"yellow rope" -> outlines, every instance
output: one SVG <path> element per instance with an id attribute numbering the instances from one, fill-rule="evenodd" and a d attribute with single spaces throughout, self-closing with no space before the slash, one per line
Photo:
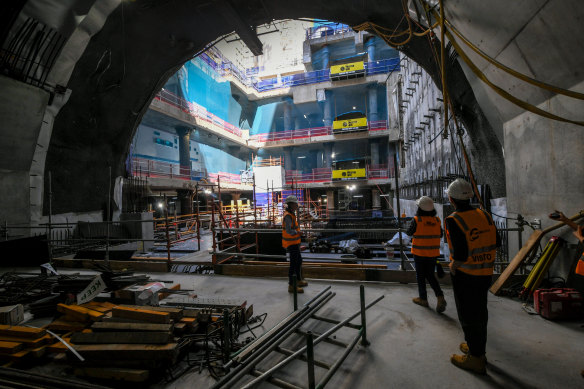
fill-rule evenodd
<path id="1" fill-rule="evenodd" d="M 519 72 L 504 65 L 489 56 L 477 47 L 465 37 L 445 18 L 445 23 L 451 31 L 463 41 L 469 47 L 483 58 L 500 69 L 530 84 L 555 93 L 564 95 L 578 99 L 584 100 L 584 94 L 565 89 L 539 81 Z"/>

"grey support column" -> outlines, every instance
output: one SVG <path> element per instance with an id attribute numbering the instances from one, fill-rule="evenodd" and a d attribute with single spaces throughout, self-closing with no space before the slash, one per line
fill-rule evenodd
<path id="1" fill-rule="evenodd" d="M 333 157 L 332 158 L 333 148 L 333 143 L 325 143 L 324 146 L 324 159 L 323 157 L 324 162 L 323 167 L 328 167 L 329 169 L 332 165 Z"/>
<path id="2" fill-rule="evenodd" d="M 193 212 L 193 207 L 191 199 L 191 195 L 192 191 L 187 189 L 179 189 L 178 191 L 177 189 L 177 194 L 178 200 L 180 204 L 180 214 L 183 215 L 192 214 Z"/>
<path id="3" fill-rule="evenodd" d="M 325 91 L 325 95 L 324 110 L 323 115 L 324 123 L 323 121 L 324 126 L 332 126 L 332 124 L 334 117 L 334 96 L 333 91 L 327 90 Z"/>
<path id="4" fill-rule="evenodd" d="M 380 161 L 379 160 L 379 144 L 378 140 L 374 139 L 373 138 L 370 142 L 370 164 L 373 165 L 379 165 Z"/>
<path id="5" fill-rule="evenodd" d="M 323 70 L 329 68 L 330 62 L 330 50 L 328 46 L 324 46 L 322 49 L 323 59 L 323 63 L 322 68 Z"/>
<path id="6" fill-rule="evenodd" d="M 284 114 L 283 113 L 284 118 L 284 130 L 286 131 L 290 131 L 294 129 L 293 104 L 287 99 L 283 102 Z"/>
<path id="7" fill-rule="evenodd" d="M 376 60 L 376 47 L 375 49 L 376 37 L 374 36 L 372 37 L 366 41 L 366 47 L 368 55 L 368 62 L 372 62 Z"/>
<path id="8" fill-rule="evenodd" d="M 335 201 L 334 197 L 335 191 L 333 190 L 327 190 L 327 209 L 330 210 L 334 210 L 335 208 L 334 203 L 335 205 Z"/>
<path id="9" fill-rule="evenodd" d="M 178 126 L 175 128 L 179 139 L 179 150 L 180 172 L 181 175 L 186 176 L 190 178 L 191 174 L 190 146 L 190 136 L 192 129 L 188 127 L 182 126 Z"/>
<path id="10" fill-rule="evenodd" d="M 381 209 L 381 202 L 380 191 L 377 189 L 372 189 L 371 193 L 372 195 L 372 209 Z"/>
<path id="11" fill-rule="evenodd" d="M 294 170 L 295 165 L 293 159 L 292 155 L 293 147 L 285 147 L 284 150 L 284 166 L 285 170 Z"/>
<path id="12" fill-rule="evenodd" d="M 368 94 L 368 121 L 375 121 L 379 120 L 378 110 L 377 97 L 377 84 L 371 84 L 367 86 Z"/>

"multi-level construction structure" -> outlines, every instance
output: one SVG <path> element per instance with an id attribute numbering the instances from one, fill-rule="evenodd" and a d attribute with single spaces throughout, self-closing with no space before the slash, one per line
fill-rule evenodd
<path id="1" fill-rule="evenodd" d="M 380 39 L 365 32 L 356 32 L 344 25 L 288 21 L 266 27 L 266 49 L 263 56 L 255 57 L 246 52 L 247 48 L 236 40 L 228 38 L 185 64 L 170 80 L 156 97 L 138 129 L 132 148 L 132 170 L 135 175 L 147 176 L 154 190 L 174 189 L 182 199 L 183 211 L 189 211 L 188 193 L 198 179 L 220 181 L 236 200 L 242 192 L 247 199 L 252 190 L 252 170 L 262 164 L 282 165 L 281 177 L 256 175 L 256 200 L 261 200 L 260 193 L 273 190 L 277 192 L 294 186 L 310 190 L 305 199 L 330 209 L 388 209 L 390 202 L 381 200 L 389 191 L 393 169 L 394 141 L 398 141 L 399 125 L 393 92 L 399 76 L 399 55 Z"/>

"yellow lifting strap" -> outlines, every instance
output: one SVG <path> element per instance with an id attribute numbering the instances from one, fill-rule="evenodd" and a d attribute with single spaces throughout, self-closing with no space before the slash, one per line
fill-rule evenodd
<path id="1" fill-rule="evenodd" d="M 555 93 L 560 94 L 574 98 L 584 100 L 584 94 L 562 88 L 542 82 L 532 78 L 506 66 L 489 56 L 477 47 L 465 37 L 445 18 L 445 25 L 468 46 L 476 53 L 489 62 L 504 71 L 530 84 Z"/>
<path id="2" fill-rule="evenodd" d="M 483 74 L 464 52 L 450 32 L 446 30 L 446 34 L 456 51 L 477 77 L 490 87 L 502 97 L 523 108 L 528 111 L 553 120 L 569 123 L 581 126 L 584 126 L 584 121 L 578 121 L 565 118 L 556 115 L 541 109 L 512 95 L 493 83 Z"/>

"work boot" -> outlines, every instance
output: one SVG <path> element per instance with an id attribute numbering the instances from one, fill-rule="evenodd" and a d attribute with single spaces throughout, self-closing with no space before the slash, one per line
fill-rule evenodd
<path id="1" fill-rule="evenodd" d="M 424 307 L 429 307 L 428 301 L 424 299 L 422 299 L 418 297 L 414 298 L 412 300 L 413 303 Z"/>
<path id="2" fill-rule="evenodd" d="M 486 374 L 486 360 L 485 356 L 477 357 L 469 354 L 461 355 L 457 355 L 455 354 L 451 356 L 451 363 L 459 368 L 481 374 Z"/>
<path id="3" fill-rule="evenodd" d="M 464 353 L 464 354 L 468 354 L 469 352 L 469 348 L 467 343 L 465 341 L 463 344 L 462 342 L 459 346 L 460 351 Z"/>
<path id="4" fill-rule="evenodd" d="M 467 343 L 465 341 L 463 344 L 462 342 L 459 346 L 460 351 L 464 353 L 464 354 L 468 354 L 469 352 L 469 348 Z M 487 362 L 487 359 L 485 354 L 485 362 Z"/>
<path id="5" fill-rule="evenodd" d="M 289 285 L 288 290 L 289 293 L 294 293 L 294 287 L 291 285 Z M 304 293 L 304 291 L 301 287 L 297 287 L 296 292 L 299 293 Z"/>
<path id="6" fill-rule="evenodd" d="M 437 299 L 436 311 L 439 313 L 441 313 L 445 311 L 447 304 L 445 299 L 444 296 L 438 296 Z"/>
<path id="7" fill-rule="evenodd" d="M 297 286 L 299 287 L 303 287 L 308 286 L 308 282 L 304 280 L 301 280 L 297 282 Z"/>

